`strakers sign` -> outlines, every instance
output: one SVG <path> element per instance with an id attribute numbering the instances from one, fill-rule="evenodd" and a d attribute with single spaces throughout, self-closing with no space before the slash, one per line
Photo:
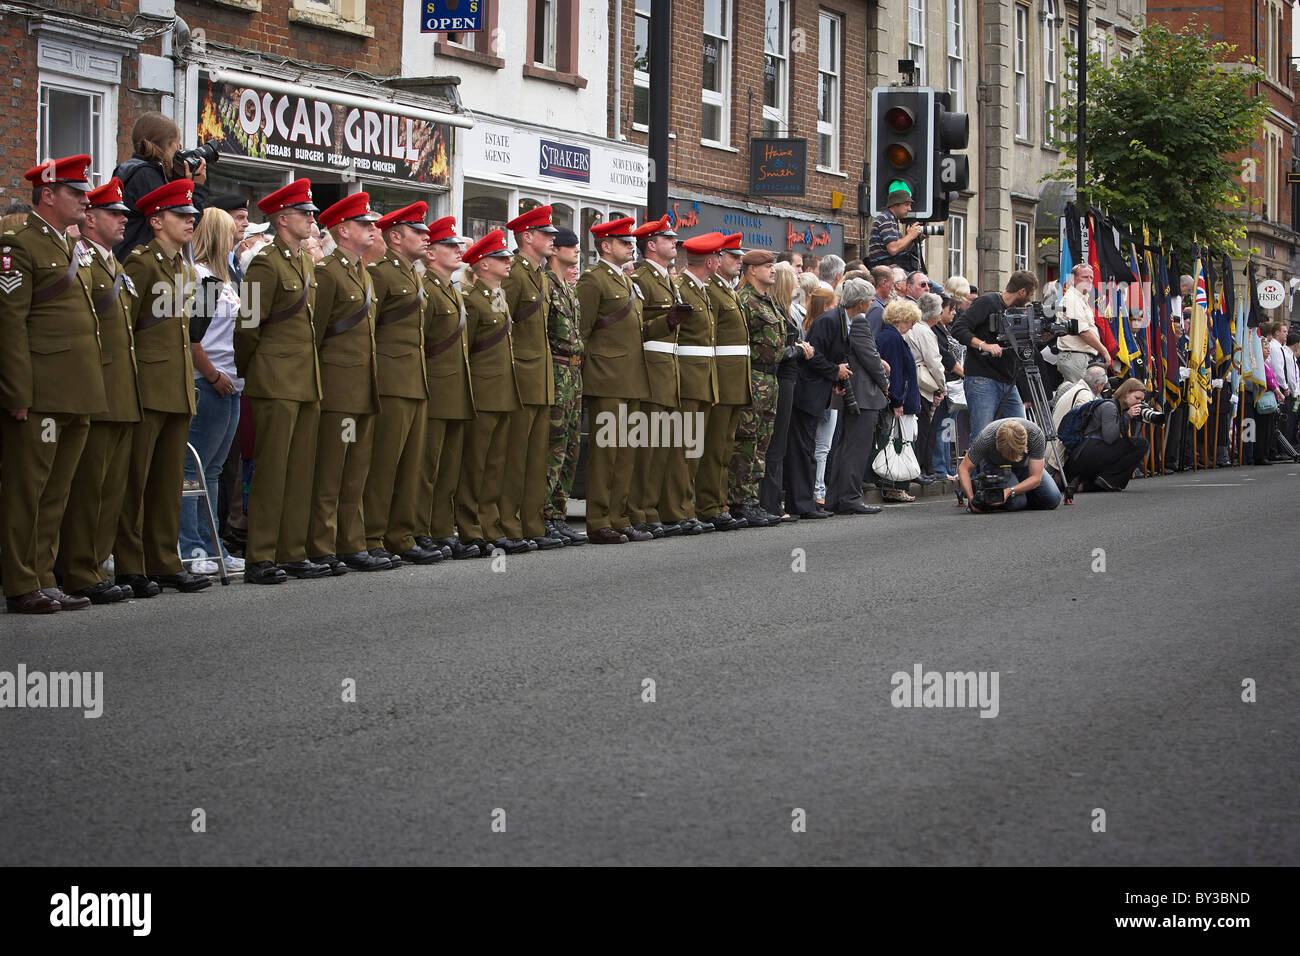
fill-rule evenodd
<path id="1" fill-rule="evenodd" d="M 377 100 L 374 109 L 337 105 L 318 99 L 214 82 L 208 72 L 199 72 L 198 140 L 218 139 L 223 155 L 279 160 L 299 166 L 348 171 L 364 177 L 384 177 L 444 186 L 449 185 L 449 128 L 443 124 L 386 113 Z"/>

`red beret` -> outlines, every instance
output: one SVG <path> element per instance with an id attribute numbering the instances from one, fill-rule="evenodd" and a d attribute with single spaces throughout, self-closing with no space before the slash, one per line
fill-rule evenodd
<path id="1" fill-rule="evenodd" d="M 78 155 L 46 161 L 28 170 L 23 176 L 35 187 L 47 184 L 61 183 L 84 192 L 89 192 L 91 187 L 85 171 L 92 161 L 89 155 Z"/>
<path id="2" fill-rule="evenodd" d="M 424 221 L 427 211 L 427 202 L 420 201 L 389 213 L 378 220 L 377 224 L 381 230 L 387 230 L 397 225 L 406 225 L 423 232 L 429 230 Z"/>
<path id="3" fill-rule="evenodd" d="M 129 212 L 129 207 L 125 205 L 123 183 L 119 178 L 113 177 L 104 185 L 93 190 L 88 195 L 91 208 L 105 209 L 122 212 Z"/>
<path id="4" fill-rule="evenodd" d="M 666 214 L 656 221 L 648 221 L 634 231 L 633 235 L 638 238 L 648 238 L 658 235 L 665 235 L 673 237 L 677 235 L 670 225 L 670 216 Z"/>
<path id="5" fill-rule="evenodd" d="M 737 254 L 742 254 L 741 241 L 743 238 L 743 233 L 737 233 L 724 236 L 720 251 L 733 252 Z"/>
<path id="6" fill-rule="evenodd" d="M 687 239 L 683 242 L 682 247 L 688 254 L 703 255 L 715 254 L 719 252 L 724 241 L 724 236 L 720 233 L 715 231 Z"/>
<path id="7" fill-rule="evenodd" d="M 472 265 L 485 257 L 494 256 L 506 258 L 512 257 L 505 244 L 505 233 L 499 229 L 494 229 L 469 247 L 461 257 L 466 265 Z"/>
<path id="8" fill-rule="evenodd" d="M 551 223 L 552 209 L 551 205 L 543 205 L 523 213 L 507 223 L 506 227 L 509 231 L 517 233 L 531 229 L 536 229 L 548 233 L 554 233 L 558 231 Z"/>
<path id="9" fill-rule="evenodd" d="M 463 240 L 456 230 L 456 221 L 454 216 L 446 216 L 428 224 L 429 233 L 425 240 L 430 244 L 440 243 L 458 245 Z"/>
<path id="10" fill-rule="evenodd" d="M 344 221 L 355 220 L 366 222 L 376 222 L 379 218 L 378 214 L 372 211 L 369 204 L 369 194 L 363 191 L 347 196 L 328 207 L 318 215 L 317 220 L 321 228 L 330 228 Z"/>
<path id="11" fill-rule="evenodd" d="M 163 211 L 170 211 L 182 214 L 193 214 L 199 211 L 192 203 L 194 184 L 190 179 L 176 179 L 150 192 L 137 201 L 137 209 L 147 217 Z"/>
<path id="12" fill-rule="evenodd" d="M 634 219 L 630 217 L 624 217 L 593 225 L 590 229 L 591 234 L 598 239 L 610 238 L 629 239 L 633 238 L 630 230 L 635 223 Z"/>
<path id="13" fill-rule="evenodd" d="M 300 178 L 266 196 L 256 204 L 265 215 L 269 216 L 284 209 L 293 208 L 315 213 L 319 209 L 312 203 L 311 184 L 308 178 Z"/>

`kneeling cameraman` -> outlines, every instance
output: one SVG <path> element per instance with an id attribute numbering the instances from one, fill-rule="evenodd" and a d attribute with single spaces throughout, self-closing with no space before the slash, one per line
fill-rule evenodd
<path id="1" fill-rule="evenodd" d="M 1143 384 L 1135 379 L 1126 379 L 1115 389 L 1113 397 L 1095 406 L 1091 412 L 1083 438 L 1070 452 L 1066 462 L 1066 470 L 1072 490 L 1093 491 L 1123 491 L 1136 468 L 1143 461 L 1149 450 L 1149 443 L 1141 433 L 1143 422 L 1143 404 L 1146 394 Z M 1164 419 L 1162 415 L 1148 414 L 1146 418 L 1158 424 Z"/>
<path id="2" fill-rule="evenodd" d="M 1049 477 L 1044 481 L 1046 439 L 1040 427 L 1023 417 L 997 419 L 984 427 L 974 439 L 958 468 L 958 476 L 964 498 L 971 513 L 982 513 L 995 508 L 1007 511 L 1017 511 L 1025 509 L 1052 510 L 1060 505 L 1063 497 L 1055 482 Z"/>

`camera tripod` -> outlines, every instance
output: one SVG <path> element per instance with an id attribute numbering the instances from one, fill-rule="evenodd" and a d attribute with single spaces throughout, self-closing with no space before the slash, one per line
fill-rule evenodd
<path id="1" fill-rule="evenodd" d="M 1034 359 L 1034 345 L 1032 341 L 1008 347 L 1014 356 L 1016 376 L 1023 370 L 1028 388 L 1034 417 L 1045 437 L 1046 454 L 1051 457 L 1060 477 L 1059 487 L 1063 497 L 1063 504 L 1073 504 L 1073 497 L 1065 474 L 1064 463 L 1057 445 L 1057 434 L 1041 373 Z M 1010 328 L 1003 325 L 1008 339 L 1017 341 Z"/>

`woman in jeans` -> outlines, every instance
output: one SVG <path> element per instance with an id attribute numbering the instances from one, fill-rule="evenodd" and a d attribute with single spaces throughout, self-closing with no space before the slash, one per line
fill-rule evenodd
<path id="1" fill-rule="evenodd" d="M 203 214 L 192 239 L 199 285 L 196 291 L 196 318 L 191 325 L 191 340 L 206 323 L 199 340 L 191 344 L 198 399 L 196 413 L 191 421 L 188 440 L 202 460 L 209 501 L 214 509 L 219 498 L 220 475 L 239 421 L 240 395 L 244 382 L 236 374 L 233 350 L 233 335 L 240 308 L 239 294 L 231 280 L 228 263 L 236 229 L 232 216 L 220 209 L 210 206 Z M 219 570 L 214 557 L 220 555 L 229 574 L 244 571 L 244 560 L 229 555 L 221 543 L 213 540 L 206 512 L 201 520 L 198 498 L 184 498 L 180 534 L 180 550 L 183 560 L 198 559 L 189 566 L 193 573 L 215 574 Z M 192 458 L 187 455 L 185 475 L 187 488 L 197 487 L 198 476 Z"/>
<path id="2" fill-rule="evenodd" d="M 823 414 L 816 435 L 814 497 L 816 505 L 820 508 L 824 506 L 826 493 L 825 477 L 827 460 L 837 423 L 838 411 L 829 407 Z M 838 294 L 823 282 L 811 294 L 804 323 L 804 332 L 806 336 L 815 318 L 837 307 L 839 301 Z"/>

